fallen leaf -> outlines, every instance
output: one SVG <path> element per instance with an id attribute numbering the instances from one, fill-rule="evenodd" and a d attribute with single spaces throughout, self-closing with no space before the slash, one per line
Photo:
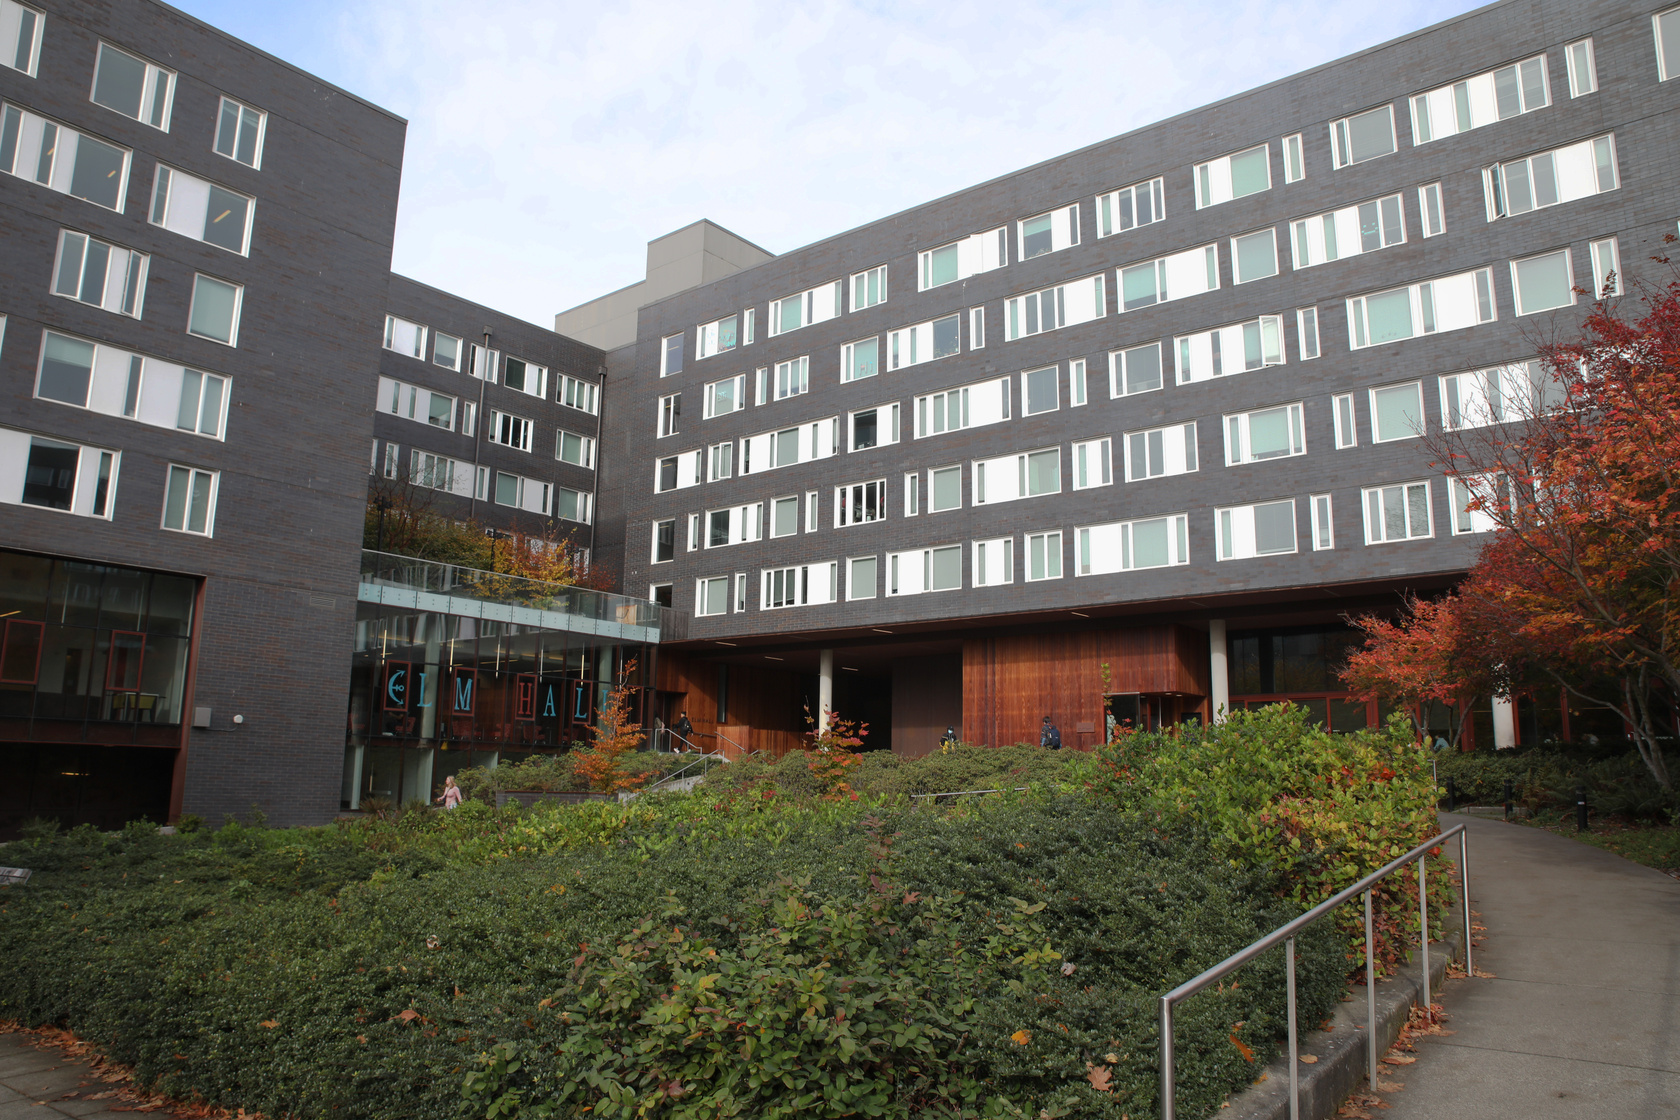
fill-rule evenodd
<path id="1" fill-rule="evenodd" d="M 1230 1040 L 1237 1048 L 1245 1060 L 1252 1063 L 1254 1059 L 1253 1052 L 1251 1048 L 1245 1044 L 1233 1033 L 1229 1036 Z"/>
<path id="2" fill-rule="evenodd" d="M 1390 1055 L 1381 1059 L 1381 1062 L 1392 1065 L 1408 1065 L 1416 1062 L 1416 1057 L 1411 1055 Z"/>
<path id="3" fill-rule="evenodd" d="M 277 1020 L 270 1019 L 261 1021 L 260 1025 L 265 1028 L 271 1030 L 276 1028 L 280 1025 Z"/>
<path id="4" fill-rule="evenodd" d="M 366 1036 L 360 1034 L 356 1036 L 358 1043 L 366 1044 L 367 1040 Z"/>
<path id="5" fill-rule="evenodd" d="M 1379 1080 L 1375 1088 L 1380 1092 L 1395 1092 L 1403 1090 L 1405 1083 L 1390 1081 Z"/>
<path id="6" fill-rule="evenodd" d="M 410 1022 L 419 1017 L 418 1012 L 411 1008 L 408 1008 L 397 1014 L 394 1018 L 406 1022 Z"/>
<path id="7" fill-rule="evenodd" d="M 1031 1036 L 1029 1032 L 1024 1030 L 1018 1030 L 1010 1035 L 1010 1038 L 1019 1045 L 1025 1046 L 1030 1042 Z"/>
<path id="8" fill-rule="evenodd" d="M 1088 1080 L 1094 1089 L 1100 1092 L 1110 1092 L 1111 1071 L 1105 1066 L 1088 1067 Z"/>
<path id="9" fill-rule="evenodd" d="M 1310 1055 L 1300 1055 L 1299 1059 L 1302 1064 L 1316 1064 L 1319 1060 L 1317 1056 L 1308 1054 Z"/>
<path id="10" fill-rule="evenodd" d="M 1076 970 L 1076 966 L 1070 962 L 1064 962 L 1060 969 L 1063 976 L 1072 976 Z"/>

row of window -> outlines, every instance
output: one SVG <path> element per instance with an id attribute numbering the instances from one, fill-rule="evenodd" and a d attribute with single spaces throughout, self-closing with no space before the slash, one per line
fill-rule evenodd
<path id="1" fill-rule="evenodd" d="M 34 392 L 36 398 L 218 440 L 223 439 L 232 386 L 228 377 L 141 355 L 104 343 L 85 340 L 47 329 L 43 334 Z M 4 339 L 6 319 L 0 315 L 0 344 Z"/>
<path id="2" fill-rule="evenodd" d="M 378 388 L 378 411 L 447 430 L 470 434 L 476 431 L 477 402 L 381 375 Z M 493 408 L 488 414 L 485 437 L 490 442 L 528 453 L 532 452 L 535 427 L 533 420 Z M 559 428 L 555 435 L 554 458 L 589 470 L 595 467 L 596 440 Z"/>
<path id="3" fill-rule="evenodd" d="M 374 439 L 368 472 L 393 480 L 406 480 L 414 485 L 587 524 L 592 518 L 594 496 L 590 493 L 455 459 L 419 448 L 410 448 L 406 463 L 400 445 L 385 442 L 382 455 L 380 440 Z"/>
<path id="4" fill-rule="evenodd" d="M 117 314 L 138 319 L 143 317 L 145 293 L 150 271 L 150 255 L 67 229 L 60 232 L 50 288 L 51 293 Z M 185 332 L 237 348 L 244 293 L 244 286 L 195 272 Z"/>
<path id="5" fill-rule="evenodd" d="M 114 516 L 121 451 L 56 440 L 11 429 L 0 429 L 0 502 L 61 511 L 80 516 L 110 520 Z M 205 536 L 213 535 L 220 472 L 171 463 L 167 468 L 160 528 Z"/>
<path id="6" fill-rule="evenodd" d="M 976 588 L 1088 576 L 1189 565 L 1189 514 L 1172 514 L 1075 528 L 1065 541 L 1062 529 L 1021 534 L 1018 572 L 1016 536 L 968 542 L 968 585 Z M 759 574 L 758 609 L 862 600 L 956 590 L 964 588 L 963 544 L 952 544 L 764 569 Z M 1336 548 L 1332 494 L 1315 494 L 1301 502 L 1291 498 L 1212 510 L 1214 552 L 1217 562 L 1293 554 L 1302 551 L 1301 528 L 1307 529 L 1309 550 L 1324 551 Z M 1366 546 L 1434 538 L 1432 480 L 1422 479 L 1363 489 L 1359 514 Z M 710 616 L 748 610 L 748 572 L 696 579 L 695 615 Z M 1488 496 L 1459 478 L 1446 479 L 1452 509 L 1451 532 L 1455 535 L 1490 531 L 1495 521 L 1478 507 Z M 671 522 L 655 524 L 655 553 L 670 546 Z M 650 597 L 659 600 L 669 584 L 653 584 Z"/>
<path id="7" fill-rule="evenodd" d="M 426 362 L 429 348 L 431 363 L 534 397 L 548 399 L 550 369 L 546 367 L 475 343 L 465 343 L 463 339 L 393 315 L 386 316 L 383 346 L 387 349 Z M 599 384 L 561 374 L 556 389 L 556 402 L 593 415 L 599 412 Z"/>

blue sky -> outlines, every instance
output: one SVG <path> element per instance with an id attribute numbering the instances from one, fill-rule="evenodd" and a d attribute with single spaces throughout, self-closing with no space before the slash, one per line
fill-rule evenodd
<path id="1" fill-rule="evenodd" d="M 409 119 L 393 267 L 406 275 L 546 326 L 557 312 L 642 278 L 646 240 L 705 216 L 777 254 L 1018 168 L 1337 58 L 1480 6 L 1463 0 L 1392 0 L 1388 3 L 1142 2 L 1014 4 L 860 0 L 580 3 L 575 0 L 293 0 L 285 4 L 227 0 L 173 0 L 181 9 Z"/>

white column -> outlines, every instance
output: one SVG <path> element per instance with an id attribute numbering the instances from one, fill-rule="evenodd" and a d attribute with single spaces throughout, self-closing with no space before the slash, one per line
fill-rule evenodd
<path id="1" fill-rule="evenodd" d="M 1223 722 L 1229 706 L 1229 685 L 1227 635 L 1226 620 L 1216 619 L 1209 622 L 1210 664 L 1210 700 L 1213 722 Z"/>
<path id="2" fill-rule="evenodd" d="M 824 649 L 820 651 L 819 674 L 819 700 L 818 731 L 826 730 L 833 702 L 833 649 Z"/>
<path id="3" fill-rule="evenodd" d="M 1516 734 L 1514 712 L 1514 703 L 1511 697 L 1494 696 L 1492 702 L 1492 715 L 1494 735 L 1494 745 L 1496 749 L 1508 749 L 1516 746 Z"/>

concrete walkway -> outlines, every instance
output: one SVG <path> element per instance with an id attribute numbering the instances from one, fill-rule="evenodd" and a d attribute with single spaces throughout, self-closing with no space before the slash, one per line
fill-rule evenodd
<path id="1" fill-rule="evenodd" d="M 178 1115 L 169 1109 L 142 1108 L 134 1100 L 124 1100 L 112 1094 L 120 1085 L 104 1081 L 86 1061 L 68 1055 L 58 1046 L 33 1046 L 33 1036 L 20 1032 L 0 1034 L 0 1120 L 61 1120 L 67 1116 L 87 1120 L 117 1120 L 119 1115 L 128 1120 L 136 1114 L 164 1119 Z"/>
<path id="2" fill-rule="evenodd" d="M 1473 963 L 1496 978 L 1451 980 L 1438 998 L 1449 1014 L 1450 1034 L 1420 1039 L 1416 1063 L 1394 1073 L 1405 1089 L 1386 1095 L 1385 1120 L 1442 1120 L 1446 1118 L 1673 1120 L 1680 1117 L 1680 881 L 1597 848 L 1526 826 L 1443 813 L 1443 825 L 1468 824 L 1473 908 L 1488 931 Z"/>

